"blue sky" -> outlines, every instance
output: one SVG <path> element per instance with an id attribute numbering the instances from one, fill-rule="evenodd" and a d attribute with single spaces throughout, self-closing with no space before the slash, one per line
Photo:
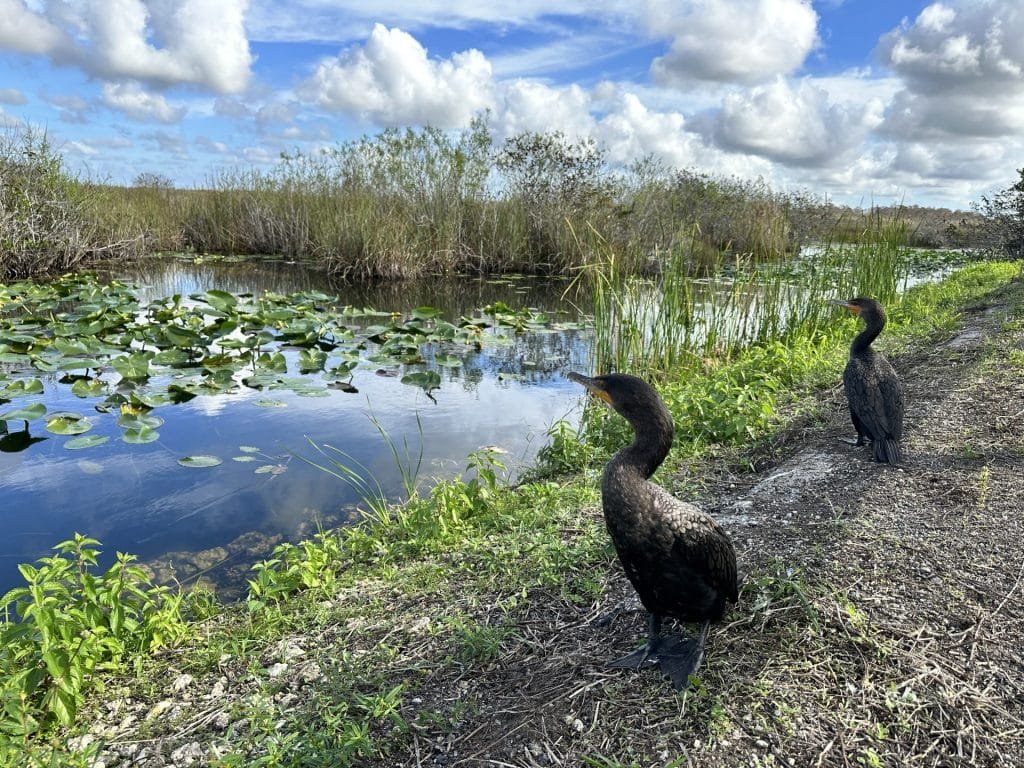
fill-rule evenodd
<path id="1" fill-rule="evenodd" d="M 553 130 L 597 140 L 616 164 L 653 154 L 671 165 L 726 175 L 764 178 L 777 189 L 803 189 L 851 204 L 898 201 L 965 208 L 982 193 L 1011 184 L 1024 163 L 1024 4 L 1017 0 L 608 0 L 589 2 L 390 0 L 373 4 L 351 0 L 0 0 L 0 126 L 44 128 L 72 169 L 113 183 L 131 183 L 140 172 L 158 172 L 184 187 L 203 185 L 222 168 L 271 169 L 282 151 L 313 152 L 387 127 L 429 124 L 456 131 L 485 109 L 497 140 L 524 130 Z"/>

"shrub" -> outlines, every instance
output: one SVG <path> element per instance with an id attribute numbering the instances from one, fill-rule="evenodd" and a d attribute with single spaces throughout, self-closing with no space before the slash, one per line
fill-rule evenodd
<path id="1" fill-rule="evenodd" d="M 137 252 L 141 246 L 141 238 L 135 235 L 113 238 L 110 231 L 98 231 L 96 225 L 98 212 L 103 206 L 93 207 L 95 187 L 81 183 L 68 174 L 59 155 L 45 133 L 31 128 L 23 128 L 0 137 L 0 280 L 18 279 L 35 275 L 70 271 L 93 257 Z"/>

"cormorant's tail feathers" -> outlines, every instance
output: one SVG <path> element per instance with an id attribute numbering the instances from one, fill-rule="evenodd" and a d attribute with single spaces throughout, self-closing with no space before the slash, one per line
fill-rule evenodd
<path id="1" fill-rule="evenodd" d="M 880 463 L 895 464 L 902 464 L 904 459 L 902 448 L 899 442 L 891 438 L 876 439 L 872 441 L 873 456 L 876 462 Z"/>

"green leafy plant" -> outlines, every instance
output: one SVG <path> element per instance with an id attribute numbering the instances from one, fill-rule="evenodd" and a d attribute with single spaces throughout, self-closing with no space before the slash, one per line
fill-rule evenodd
<path id="1" fill-rule="evenodd" d="M 78 534 L 54 547 L 58 554 L 39 560 L 39 567 L 25 564 L 18 567 L 28 586 L 13 589 L 1 598 L 6 621 L 0 626 L 0 730 L 11 736 L 27 736 L 52 722 L 71 726 L 93 680 L 93 672 L 119 669 L 131 658 L 180 641 L 190 632 L 180 613 L 181 594 L 172 594 L 168 587 L 154 585 L 132 555 L 118 553 L 115 562 L 105 571 L 98 574 L 99 541 Z"/>
<path id="2" fill-rule="evenodd" d="M 558 419 L 546 432 L 546 443 L 538 452 L 537 463 L 530 476 L 537 478 L 562 474 L 582 469 L 594 459 L 594 448 L 583 439 L 580 427 L 575 426 L 565 419 Z"/>
<path id="3" fill-rule="evenodd" d="M 497 658 L 500 653 L 502 642 L 505 638 L 508 631 L 504 626 L 493 626 L 473 621 L 465 621 L 455 627 L 457 656 L 461 661 L 472 664 L 484 664 Z"/>
<path id="4" fill-rule="evenodd" d="M 285 543 L 277 546 L 269 558 L 253 566 L 255 577 L 248 580 L 249 590 L 248 604 L 251 611 L 265 607 L 269 602 L 277 602 L 299 591 L 310 590 L 316 594 L 326 596 L 332 593 L 337 581 L 337 574 L 344 561 L 337 533 L 320 531 L 314 538 L 297 544 Z"/>

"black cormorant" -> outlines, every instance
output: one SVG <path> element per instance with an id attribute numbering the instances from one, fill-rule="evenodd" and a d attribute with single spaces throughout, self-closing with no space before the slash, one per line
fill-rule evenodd
<path id="1" fill-rule="evenodd" d="M 602 483 L 603 510 L 606 524 L 624 570 L 649 614 L 649 633 L 647 645 L 614 662 L 610 666 L 639 668 L 647 661 L 657 660 L 678 690 L 684 688 L 700 664 L 710 623 L 722 619 L 728 601 L 737 602 L 738 594 L 735 550 L 726 532 L 717 522 L 694 506 L 681 501 L 648 480 L 665 458 L 672 444 L 674 430 L 671 414 L 652 386 L 638 377 L 615 373 L 592 378 L 572 372 L 567 378 L 581 384 L 628 420 L 635 432 L 634 442 L 618 451 L 605 467 Z M 663 617 L 703 624 L 698 639 L 660 636 Z"/>
<path id="2" fill-rule="evenodd" d="M 857 441 L 849 441 L 859 446 L 870 441 L 875 462 L 895 464 L 904 461 L 900 442 L 903 436 L 904 392 L 896 373 L 886 358 L 872 349 L 871 344 L 886 325 L 886 313 L 878 301 L 866 298 L 854 298 L 848 301 L 836 301 L 835 303 L 862 317 L 867 325 L 852 342 L 849 360 L 844 372 L 843 380 L 852 420 L 857 433 Z"/>

